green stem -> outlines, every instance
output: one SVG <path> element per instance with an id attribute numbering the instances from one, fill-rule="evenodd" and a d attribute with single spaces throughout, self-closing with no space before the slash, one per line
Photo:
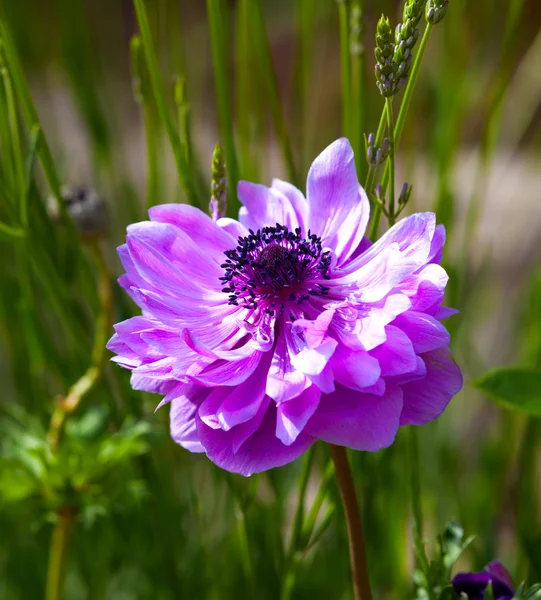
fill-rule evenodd
<path id="1" fill-rule="evenodd" d="M 153 44 L 152 37 L 144 0 L 134 0 L 135 8 L 140 31 L 151 86 L 159 116 L 164 126 L 172 149 L 179 178 L 190 202 L 197 203 L 198 198 L 191 181 L 190 172 L 182 150 L 179 138 L 167 104 L 157 56 Z"/>
<path id="2" fill-rule="evenodd" d="M 427 23 L 413 64 L 402 100 L 394 128 L 394 133 L 392 143 L 394 154 L 396 153 L 407 115 L 420 69 L 421 64 L 433 26 L 432 24 Z M 377 204 L 373 208 L 372 220 L 369 237 L 374 240 L 377 235 L 381 213 L 381 209 Z M 389 161 L 386 165 L 382 181 L 382 192 L 385 193 L 390 177 L 391 166 Z M 386 107 L 385 106 L 380 123 L 385 120 Z M 366 186 L 367 193 L 370 193 L 370 187 Z"/>
<path id="3" fill-rule="evenodd" d="M 284 573 L 281 599 L 285 600 L 290 597 L 295 581 L 295 568 L 296 564 L 295 555 L 300 550 L 304 520 L 304 509 L 307 487 L 315 455 L 315 448 L 313 445 L 305 455 L 299 481 L 299 495 L 297 507 L 294 519 L 293 526 L 289 548 L 285 558 Z"/>
<path id="4" fill-rule="evenodd" d="M 423 520 L 421 498 L 420 465 L 419 453 L 418 430 L 413 426 L 409 426 L 407 431 L 409 456 L 410 480 L 412 507 L 414 522 L 414 537 L 416 542 L 422 540 L 423 536 Z"/>
<path id="5" fill-rule="evenodd" d="M 395 151 L 397 150 L 408 112 L 422 61 L 428 42 L 433 26 L 431 23 L 427 23 L 413 64 L 410 73 L 394 128 L 393 147 Z M 383 192 L 385 191 L 390 177 L 390 167 L 387 163 L 382 183 Z"/>
<path id="6" fill-rule="evenodd" d="M 145 139 L 147 158 L 147 169 L 146 202 L 147 209 L 153 206 L 157 203 L 158 197 L 158 163 L 157 134 L 158 129 L 156 125 L 156 121 L 153 107 L 149 104 L 143 102 L 141 107 L 142 109 Z"/>
<path id="7" fill-rule="evenodd" d="M 19 215 L 21 226 L 26 230 L 28 218 L 27 203 L 26 182 L 24 160 L 19 131 L 18 117 L 14 97 L 12 83 L 7 69 L 4 65 L 1 70 L 2 77 L 6 99 L 7 108 L 13 155 L 14 172 L 17 184 L 19 199 Z"/>
<path id="8" fill-rule="evenodd" d="M 215 82 L 221 141 L 224 149 L 228 179 L 228 205 L 231 210 L 239 206 L 236 192 L 238 180 L 238 167 L 233 130 L 232 112 L 228 84 L 228 70 L 226 46 L 227 37 L 224 31 L 225 22 L 223 4 L 222 0 L 207 0 L 207 9 L 214 69 Z"/>
<path id="9" fill-rule="evenodd" d="M 48 564 L 45 600 L 61 600 L 64 596 L 63 592 L 69 546 L 69 543 L 76 515 L 75 509 L 70 506 L 63 506 L 58 509 L 57 514 L 57 520 L 52 534 Z"/>
<path id="10" fill-rule="evenodd" d="M 51 150 L 43 131 L 24 73 L 16 52 L 7 25 L 0 20 L 0 36 L 2 40 L 5 61 L 22 114 L 29 129 L 39 125 L 41 133 L 37 151 L 48 184 L 52 194 L 57 202 L 59 211 L 63 219 L 67 223 L 72 235 L 75 229 L 64 202 L 62 200 L 60 179 L 55 166 Z"/>
<path id="11" fill-rule="evenodd" d="M 352 129 L 352 137 L 351 141 L 354 152 L 359 179 L 362 179 L 366 166 L 363 149 L 363 139 L 365 108 L 363 100 L 363 75 L 364 77 L 363 42 L 360 33 L 356 33 L 357 37 L 353 40 L 351 28 L 352 24 L 350 21 L 350 43 L 351 65 L 351 107 Z M 353 10 L 358 12 L 359 26 L 361 26 L 363 0 L 355 0 L 352 5 L 351 14 L 353 19 Z M 352 47 L 355 43 L 356 47 Z"/>
<path id="12" fill-rule="evenodd" d="M 386 108 L 385 105 L 380 118 L 380 120 L 376 134 L 375 145 L 376 147 L 380 147 L 382 142 L 385 131 L 387 120 L 387 115 Z M 374 186 L 377 169 L 375 166 L 369 165 L 364 187 L 370 199 L 372 194 Z"/>
<path id="13" fill-rule="evenodd" d="M 394 122 L 392 104 L 392 97 L 390 98 L 386 98 L 386 103 L 387 121 L 389 133 L 390 147 L 389 159 L 388 163 L 390 170 L 390 188 L 389 195 L 388 222 L 390 227 L 394 225 L 395 219 L 395 155 L 394 134 Z"/>
<path id="14" fill-rule="evenodd" d="M 339 0 L 339 7 L 340 46 L 341 62 L 342 103 L 342 132 L 344 136 L 350 137 L 352 132 L 351 125 L 352 120 L 351 109 L 351 60 L 349 38 L 349 18 L 348 3 L 344 0 Z"/>
<path id="15" fill-rule="evenodd" d="M 93 251 L 98 270 L 98 290 L 100 309 L 96 325 L 96 332 L 91 357 L 91 363 L 87 370 L 69 390 L 67 396 L 58 402 L 51 419 L 48 435 L 49 443 L 53 449 L 58 448 L 63 426 L 68 415 L 77 409 L 81 401 L 93 388 L 101 377 L 106 361 L 106 343 L 110 333 L 112 319 L 113 303 L 112 291 L 109 273 L 104 257 L 96 240 L 91 247 Z"/>
<path id="16" fill-rule="evenodd" d="M 331 455 L 335 466 L 336 476 L 345 515 L 347 527 L 354 596 L 355 600 L 371 600 L 371 595 L 362 522 L 355 487 L 346 449 L 343 447 L 330 444 Z"/>
<path id="17" fill-rule="evenodd" d="M 253 33 L 259 51 L 260 65 L 262 69 L 262 78 L 267 84 L 267 99 L 269 103 L 272 119 L 278 140 L 280 144 L 284 161 L 287 167 L 289 180 L 295 185 L 300 186 L 287 127 L 285 121 L 279 95 L 278 83 L 275 70 L 272 61 L 268 37 L 265 26 L 262 8 L 260 0 L 253 1 L 254 15 L 254 19 L 257 29 Z"/>

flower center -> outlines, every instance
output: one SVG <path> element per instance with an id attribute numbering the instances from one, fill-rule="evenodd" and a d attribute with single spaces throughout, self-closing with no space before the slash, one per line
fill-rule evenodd
<path id="1" fill-rule="evenodd" d="M 250 230 L 250 235 L 238 238 L 237 248 L 225 252 L 227 259 L 221 266 L 226 272 L 220 279 L 224 286 L 222 291 L 229 294 L 229 304 L 255 310 L 261 306 L 267 314 L 283 313 L 286 303 L 300 304 L 312 296 L 326 295 L 329 289 L 319 282 L 330 279 L 329 271 L 331 260 L 329 251 L 323 251 L 320 238 L 309 231 L 306 238 L 302 238 L 300 227 L 291 232 L 286 226 L 277 224 L 273 227 L 265 227 L 255 232 Z"/>

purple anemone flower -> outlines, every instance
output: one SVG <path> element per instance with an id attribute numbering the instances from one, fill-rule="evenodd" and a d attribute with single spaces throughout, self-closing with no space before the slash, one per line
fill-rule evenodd
<path id="1" fill-rule="evenodd" d="M 487 585 L 492 581 L 494 600 L 512 600 L 515 593 L 514 585 L 508 572 L 502 564 L 498 561 L 493 561 L 486 566 L 483 571 L 474 573 L 458 573 L 453 579 L 452 584 L 456 592 L 464 595 L 470 600 L 482 600 Z"/>
<path id="2" fill-rule="evenodd" d="M 439 416 L 462 384 L 461 372 L 450 355 L 448 333 L 440 321 L 456 311 L 441 306 L 448 276 L 440 264 L 446 232 L 430 212 L 405 217 L 373 245 L 365 236 L 369 215 L 369 201 L 357 179 L 352 148 L 346 138 L 335 141 L 316 158 L 308 174 L 306 198 L 294 185 L 275 179 L 270 187 L 240 181 L 237 192 L 242 204 L 238 221 L 226 217 L 214 220 L 196 208 L 182 204 L 166 204 L 149 209 L 150 221 L 128 226 L 126 243 L 118 249 L 126 273 L 118 280 L 142 310 L 142 315 L 117 324 L 108 348 L 118 355 L 113 360 L 132 371 L 131 382 L 133 388 L 163 394 L 162 405 L 170 402 L 171 434 L 175 441 L 192 452 L 204 452 L 221 468 L 247 475 L 292 462 L 318 439 L 359 450 L 376 451 L 392 444 L 400 425 L 421 425 Z"/>

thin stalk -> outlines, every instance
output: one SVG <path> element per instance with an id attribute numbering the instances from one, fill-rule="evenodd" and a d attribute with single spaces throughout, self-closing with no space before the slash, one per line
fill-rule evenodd
<path id="1" fill-rule="evenodd" d="M 377 129 L 375 143 L 376 147 L 381 146 L 383 139 L 387 122 L 387 114 L 386 107 L 384 106 Z M 364 187 L 370 199 L 373 190 L 377 169 L 375 166 L 369 165 Z"/>
<path id="2" fill-rule="evenodd" d="M 394 127 L 394 133 L 392 141 L 393 155 L 396 153 L 409 108 L 420 69 L 421 64 L 433 26 L 431 23 L 427 23 L 426 27 L 423 33 L 417 54 L 413 63 Z M 378 205 L 374 205 L 369 237 L 374 240 L 377 235 L 381 214 L 381 209 Z M 387 162 L 382 180 L 382 192 L 385 193 L 391 174 L 390 161 Z M 385 117 L 386 107 L 382 115 L 382 121 Z"/>
<path id="3" fill-rule="evenodd" d="M 363 96 L 364 62 L 364 53 L 362 35 L 362 17 L 363 0 L 354 0 L 351 11 L 350 26 L 351 81 L 351 104 L 352 132 L 351 141 L 354 152 L 359 179 L 362 179 L 366 164 L 364 159 L 363 144 L 364 119 L 365 115 Z M 361 31 L 353 32 L 353 22 L 354 10 L 356 14 L 357 24 Z M 355 32 L 356 38 L 352 37 Z"/>
<path id="4" fill-rule="evenodd" d="M 371 600 L 371 595 L 362 522 L 353 478 L 345 447 L 330 444 L 331 455 L 334 462 L 337 481 L 344 510 L 347 527 L 354 596 L 355 600 Z"/>
<path id="5" fill-rule="evenodd" d="M 253 1 L 254 15 L 254 22 L 256 26 L 256 30 L 253 34 L 259 51 L 260 65 L 262 69 L 262 77 L 267 85 L 267 97 L 274 127 L 279 142 L 281 147 L 283 158 L 287 168 L 289 180 L 296 185 L 300 185 L 296 168 L 291 144 L 281 104 L 277 78 L 273 64 L 267 32 L 265 27 L 263 11 L 260 0 Z"/>
<path id="6" fill-rule="evenodd" d="M 141 107 L 142 111 L 147 159 L 147 174 L 146 197 L 146 205 L 148 209 L 157 203 L 158 197 L 159 166 L 158 155 L 158 138 L 157 134 L 158 130 L 154 113 L 153 107 L 146 103 L 142 103 Z"/>
<path id="7" fill-rule="evenodd" d="M 68 415 L 75 411 L 84 397 L 92 390 L 102 375 L 106 360 L 106 343 L 110 333 L 112 319 L 113 301 L 110 277 L 106 262 L 97 241 L 92 244 L 92 249 L 98 269 L 98 288 L 100 311 L 97 319 L 95 336 L 90 365 L 87 370 L 69 390 L 67 396 L 58 402 L 51 419 L 48 437 L 50 445 L 54 450 L 58 447 L 63 426 Z"/>
<path id="8" fill-rule="evenodd" d="M 394 123 L 392 103 L 392 97 L 390 98 L 386 98 L 386 106 L 388 130 L 389 130 L 390 150 L 388 163 L 390 170 L 390 184 L 389 199 L 388 220 L 390 228 L 394 224 L 395 220 L 395 157 L 394 134 Z"/>
<path id="9" fill-rule="evenodd" d="M 38 153 L 43 170 L 52 194 L 57 201 L 60 213 L 65 221 L 73 226 L 71 219 L 61 196 L 61 188 L 60 179 L 57 172 L 49 145 L 43 131 L 24 73 L 13 44 L 6 24 L 0 20 L 0 35 L 3 44 L 4 56 L 14 89 L 24 118 L 29 128 L 39 124 L 42 132 Z"/>
<path id="10" fill-rule="evenodd" d="M 207 10 L 214 69 L 215 82 L 221 141 L 224 149 L 228 179 L 228 206 L 232 209 L 239 206 L 236 193 L 238 179 L 238 165 L 233 130 L 232 114 L 228 83 L 228 70 L 226 44 L 227 37 L 224 31 L 225 22 L 223 4 L 222 0 L 207 0 Z"/>
<path id="11" fill-rule="evenodd" d="M 67 561 L 69 550 L 69 544 L 77 511 L 72 506 L 63 506 L 58 509 L 57 514 L 57 520 L 52 534 L 47 573 L 47 578 L 45 600 L 61 600 L 64 596 L 63 592 Z"/>
<path id="12" fill-rule="evenodd" d="M 335 472 L 334 463 L 330 460 L 323 474 L 318 491 L 315 497 L 310 510 L 305 520 L 302 531 L 302 543 L 303 547 L 307 546 L 310 542 L 319 513 L 328 494 L 329 490 L 329 485 L 334 476 Z"/>
<path id="13" fill-rule="evenodd" d="M 145 6 L 144 0 L 134 0 L 134 4 L 140 31 L 151 86 L 159 116 L 163 124 L 172 149 L 179 178 L 190 202 L 197 203 L 197 195 L 193 187 L 189 169 L 182 151 L 180 140 L 170 113 L 166 98 L 157 56 L 154 47 L 148 17 Z"/>
<path id="14" fill-rule="evenodd" d="M 431 23 L 427 23 L 412 67 L 397 117 L 394 129 L 393 148 L 397 150 L 408 112 L 422 61 L 428 42 L 433 26 Z M 387 163 L 382 183 L 383 192 L 385 191 L 390 177 L 390 168 L 389 163 Z"/>
<path id="15" fill-rule="evenodd" d="M 300 549 L 302 541 L 302 534 L 304 519 L 304 507 L 308 482 L 312 468 L 315 454 L 315 448 L 313 445 L 306 454 L 304 458 L 302 469 L 299 480 L 299 495 L 297 507 L 294 519 L 290 543 L 285 559 L 282 593 L 281 596 L 282 600 L 286 600 L 290 597 L 295 581 L 295 568 L 296 564 L 295 555 Z"/>
<path id="16" fill-rule="evenodd" d="M 316 16 L 319 4 L 311 0 L 297 0 L 295 3 L 298 46 L 294 82 L 294 95 L 293 99 L 295 116 L 293 124 L 298 146 L 300 150 L 300 171 L 305 172 L 310 150 L 309 121 L 309 116 L 312 112 L 309 105 L 312 100 L 310 93 L 310 83 L 312 71 Z"/>
<path id="17" fill-rule="evenodd" d="M 411 493 L 412 509 L 414 521 L 414 537 L 416 542 L 422 540 L 423 536 L 423 519 L 421 499 L 420 465 L 419 456 L 419 452 L 418 431 L 414 426 L 410 426 L 407 431 L 409 456 L 409 474 Z"/>
<path id="18" fill-rule="evenodd" d="M 352 102 L 351 89 L 351 65 L 349 19 L 348 3 L 344 0 L 340 0 L 338 5 L 339 11 L 340 45 L 341 67 L 342 101 L 342 132 L 344 136 L 350 137 L 352 130 L 351 125 L 352 121 L 351 100 Z"/>
<path id="19" fill-rule="evenodd" d="M 6 100 L 11 140 L 14 169 L 19 199 L 19 217 L 22 228 L 26 229 L 28 221 L 27 196 L 26 187 L 25 166 L 19 130 L 18 116 L 14 98 L 12 83 L 7 69 L 4 65 L 1 69 L 1 74 L 3 82 Z"/>

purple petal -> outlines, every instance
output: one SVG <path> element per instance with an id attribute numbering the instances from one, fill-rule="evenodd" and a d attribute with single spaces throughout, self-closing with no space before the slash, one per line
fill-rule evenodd
<path id="1" fill-rule="evenodd" d="M 217 220 L 216 224 L 221 228 L 231 235 L 235 240 L 235 245 L 238 238 L 241 237 L 245 237 L 249 235 L 249 231 L 240 223 L 236 220 L 224 217 Z"/>
<path id="2" fill-rule="evenodd" d="M 149 208 L 150 219 L 155 222 L 166 223 L 176 226 L 191 238 L 201 251 L 220 263 L 224 261 L 223 252 L 236 247 L 236 238 L 232 236 L 225 230 L 217 225 L 207 214 L 192 206 L 185 204 L 164 204 Z"/>
<path id="3" fill-rule="evenodd" d="M 337 384 L 335 393 L 322 396 L 319 406 L 315 413 L 304 428 L 306 433 L 330 443 L 346 446 L 356 450 L 377 451 L 392 444 L 398 429 L 400 416 L 402 409 L 402 392 L 398 386 L 387 386 L 386 394 L 382 397 L 355 391 Z"/>
<path id="4" fill-rule="evenodd" d="M 290 183 L 274 178 L 271 187 L 277 190 L 288 199 L 296 215 L 298 223 L 303 232 L 307 232 L 308 226 L 307 227 L 308 217 L 308 204 L 302 192 Z"/>
<path id="5" fill-rule="evenodd" d="M 448 348 L 441 348 L 421 355 L 427 369 L 426 377 L 403 385 L 404 401 L 404 407 L 399 425 L 423 425 L 439 416 L 445 409 L 451 398 L 462 388 L 462 373 L 454 361 Z"/>
<path id="6" fill-rule="evenodd" d="M 291 445 L 297 438 L 302 431 L 307 422 L 317 409 L 321 396 L 321 392 L 316 386 L 312 385 L 301 394 L 293 399 L 280 403 L 277 407 L 276 437 L 286 445 Z"/>
<path id="7" fill-rule="evenodd" d="M 239 220 L 246 228 L 250 228 L 256 230 L 266 226 L 272 226 L 276 224 L 285 225 L 292 231 L 299 226 L 299 224 L 296 213 L 288 198 L 281 193 L 278 189 L 273 188 L 269 188 L 263 185 L 250 183 L 245 181 L 240 181 L 238 185 L 238 196 L 243 205 L 239 212 Z"/>
<path id="8" fill-rule="evenodd" d="M 315 442 L 314 438 L 302 432 L 291 445 L 285 445 L 275 436 L 276 424 L 276 405 L 267 398 L 268 403 L 262 419 L 258 424 L 255 419 L 228 431 L 207 427 L 200 418 L 196 417 L 197 430 L 208 457 L 219 466 L 229 471 L 247 476 L 289 463 L 306 451 Z M 236 439 L 238 429 L 245 427 L 248 429 L 255 421 L 257 426 L 248 436 L 242 436 L 241 443 Z"/>
<path id="9" fill-rule="evenodd" d="M 197 386 L 189 384 L 178 384 L 169 394 L 171 403 L 170 418 L 170 426 L 171 436 L 173 440 L 191 452 L 204 452 L 204 449 L 200 442 L 196 427 L 195 418 L 198 407 L 208 393 L 207 389 Z"/>
<path id="10" fill-rule="evenodd" d="M 291 358 L 291 363 L 294 368 L 307 375 L 318 375 L 323 371 L 336 349 L 338 342 L 329 337 L 316 348 L 306 348 Z"/>
<path id="11" fill-rule="evenodd" d="M 369 203 L 366 194 L 358 182 L 352 147 L 347 139 L 341 138 L 326 148 L 313 162 L 307 177 L 307 196 L 309 207 L 309 227 L 313 233 L 321 237 L 324 246 L 330 247 L 335 252 L 338 265 L 342 264 L 357 248 L 363 237 L 369 219 Z"/>
<path id="12" fill-rule="evenodd" d="M 500 561 L 492 561 L 486 565 L 484 570 L 486 571 L 499 580 L 504 584 L 508 586 L 509 593 L 514 594 L 514 584 L 509 573 Z"/>
<path id="13" fill-rule="evenodd" d="M 293 365 L 288 342 L 289 333 L 281 331 L 275 347 L 271 365 L 268 374 L 266 392 L 276 403 L 287 401 L 302 393 L 310 384 L 310 382 L 304 373 L 300 371 Z"/>
<path id="14" fill-rule="evenodd" d="M 333 373 L 337 381 L 343 385 L 354 390 L 363 391 L 364 388 L 374 385 L 380 377 L 381 369 L 378 360 L 365 351 L 361 350 L 353 351 L 341 344 L 337 349 L 331 362 Z"/>
<path id="15" fill-rule="evenodd" d="M 408 337 L 411 341 L 414 349 L 416 353 L 422 353 L 430 351 L 449 344 L 450 336 L 445 327 L 434 318 L 426 314 L 413 311 L 409 311 L 397 317 L 392 324 L 400 328 Z"/>
<path id="16" fill-rule="evenodd" d="M 397 376 L 414 371 L 417 367 L 417 361 L 413 346 L 407 335 L 401 330 L 394 326 L 390 325 L 385 327 L 386 337 L 386 341 L 376 348 L 370 351 L 371 356 L 377 359 L 379 363 L 382 376 Z"/>

